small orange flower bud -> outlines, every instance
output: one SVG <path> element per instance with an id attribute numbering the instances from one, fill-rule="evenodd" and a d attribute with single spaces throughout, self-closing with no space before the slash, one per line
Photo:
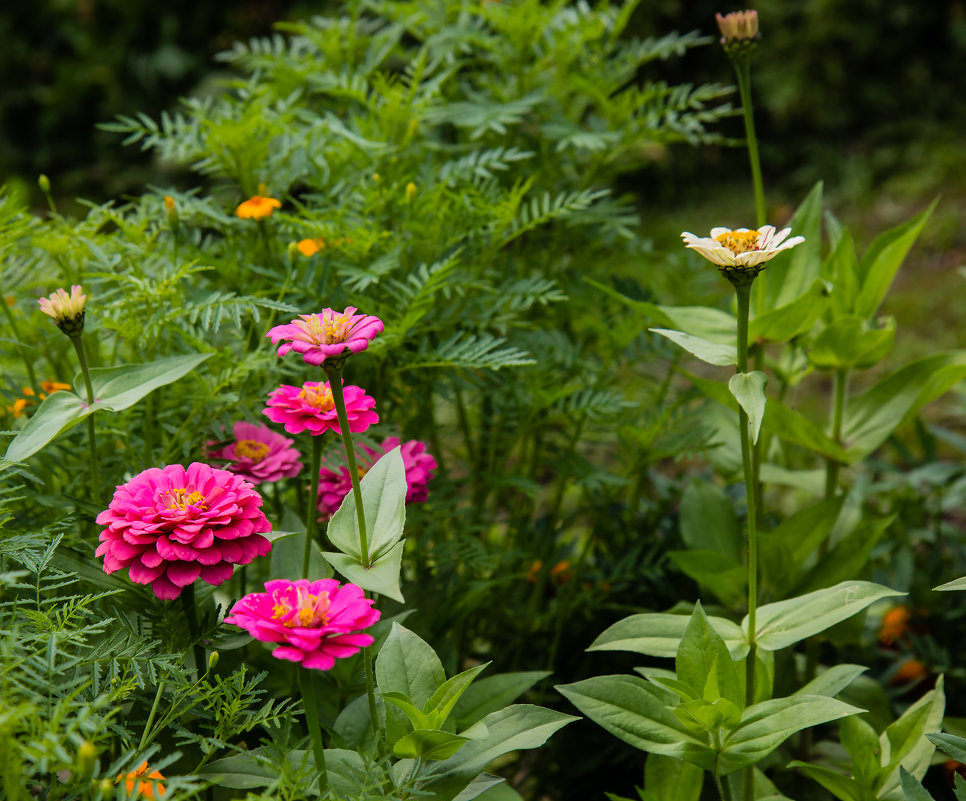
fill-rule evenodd
<path id="1" fill-rule="evenodd" d="M 302 239 L 297 244 L 297 249 L 304 257 L 309 257 L 326 248 L 326 242 L 321 238 Z"/>
<path id="2" fill-rule="evenodd" d="M 84 326 L 84 309 L 87 295 L 82 294 L 80 285 L 73 285 L 69 296 L 63 288 L 57 290 L 47 298 L 42 298 L 38 301 L 42 312 L 50 316 L 61 331 L 71 337 L 80 336 Z"/>
<path id="3" fill-rule="evenodd" d="M 235 211 L 236 216 L 243 219 L 252 219 L 259 220 L 271 216 L 276 208 L 281 208 L 281 202 L 274 198 L 261 195 L 255 195 L 240 204 Z"/>

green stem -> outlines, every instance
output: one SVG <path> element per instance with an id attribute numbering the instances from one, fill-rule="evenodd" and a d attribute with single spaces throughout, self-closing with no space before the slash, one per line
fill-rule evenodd
<path id="1" fill-rule="evenodd" d="M 322 739 L 322 732 L 318 714 L 317 702 L 311 674 L 308 669 L 297 666 L 300 691 L 302 696 L 306 719 L 306 723 L 315 759 L 316 767 L 321 772 L 319 792 L 323 795 L 327 789 L 327 772 Z"/>
<path id="2" fill-rule="evenodd" d="M 90 376 L 90 372 L 82 337 L 82 333 L 70 338 L 75 350 L 81 369 L 84 380 L 88 405 L 92 405 L 95 400 Z M 92 499 L 96 502 L 99 491 L 98 470 L 94 421 L 93 414 L 87 416 L 88 435 L 91 469 Z"/>
<path id="3" fill-rule="evenodd" d="M 311 547 L 317 526 L 318 511 L 317 506 L 319 476 L 322 452 L 322 436 L 313 436 L 311 462 L 309 495 L 306 514 L 306 527 L 303 556 L 302 575 L 303 580 L 308 578 L 311 554 Z"/>
<path id="4" fill-rule="evenodd" d="M 714 774 L 714 778 L 720 797 L 723 801 L 733 801 L 733 796 L 729 780 L 726 776 L 723 781 L 719 775 Z"/>
<path id="5" fill-rule="evenodd" d="M 746 659 L 746 706 L 753 705 L 755 697 L 756 630 L 757 595 L 757 550 L 756 503 L 754 487 L 754 475 L 751 454 L 748 414 L 739 405 L 739 435 L 741 444 L 747 511 L 748 561 L 748 631 L 750 649 Z M 737 347 L 737 373 L 746 373 L 748 365 L 748 332 L 750 305 L 751 281 L 735 286 L 738 304 Z M 753 800 L 753 765 L 745 770 L 743 797 L 748 801 Z"/>
<path id="6" fill-rule="evenodd" d="M 201 678 L 207 666 L 205 650 L 201 642 L 201 635 L 197 612 L 194 588 L 194 582 L 184 588 L 181 595 L 183 606 L 185 612 L 192 641 L 192 647 L 196 668 L 197 678 Z"/>
<path id="7" fill-rule="evenodd" d="M 341 433 L 346 451 L 351 482 L 355 501 L 360 539 L 360 551 L 362 555 L 362 566 L 367 569 L 371 567 L 371 562 L 369 554 L 365 520 L 360 483 L 344 397 L 341 366 L 327 367 L 322 364 L 328 378 L 337 413 Z"/>
<path id="8" fill-rule="evenodd" d="M 138 751 L 143 751 L 149 741 L 150 733 L 161 699 L 166 681 L 162 679 L 158 684 L 154 701 L 147 720 L 144 727 L 138 747 Z"/>
<path id="9" fill-rule="evenodd" d="M 849 379 L 849 368 L 841 368 L 835 371 L 834 384 L 834 394 L 832 414 L 831 437 L 836 444 L 842 445 L 842 429 L 846 405 Z M 838 479 L 841 463 L 827 456 L 826 461 L 825 499 L 830 499 L 836 495 L 838 487 Z M 822 541 L 819 550 L 819 559 L 823 558 L 827 555 L 830 545 L 828 538 Z"/>
<path id="10" fill-rule="evenodd" d="M 750 64 L 748 60 L 742 60 L 735 63 L 743 112 L 747 146 L 751 168 L 755 199 L 756 217 L 756 224 L 759 228 L 766 223 L 766 210 L 758 147 L 754 121 L 750 81 Z"/>
<path id="11" fill-rule="evenodd" d="M 18 324 L 9 306 L 7 305 L 5 297 L 0 292 L 0 305 L 3 309 L 9 323 L 13 336 L 21 355 L 31 388 L 39 394 L 40 387 L 37 381 L 35 373 L 25 345 L 23 345 L 20 337 Z"/>

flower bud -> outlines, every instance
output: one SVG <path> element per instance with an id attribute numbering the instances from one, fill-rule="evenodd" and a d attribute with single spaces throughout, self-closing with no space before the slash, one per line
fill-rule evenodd
<path id="1" fill-rule="evenodd" d="M 294 263 L 298 256 L 300 250 L 297 242 L 293 241 L 290 241 L 287 246 L 286 250 L 288 259 L 290 263 Z"/>
<path id="2" fill-rule="evenodd" d="M 378 172 L 374 172 L 372 175 L 372 179 L 374 182 L 378 182 L 381 180 L 381 176 Z"/>
<path id="3" fill-rule="evenodd" d="M 747 61 L 752 57 L 757 48 L 760 36 L 757 11 L 753 10 L 731 12 L 725 15 L 718 13 L 716 17 L 719 29 L 722 35 L 720 41 L 728 57 L 735 61 Z"/>
<path id="4" fill-rule="evenodd" d="M 58 328 L 69 337 L 79 336 L 83 330 L 84 324 L 86 295 L 82 294 L 80 285 L 73 285 L 69 296 L 63 288 L 57 290 L 47 298 L 42 298 L 38 301 L 42 311 L 53 319 Z"/>
<path id="5" fill-rule="evenodd" d="M 44 174 L 40 174 L 38 178 L 38 185 L 41 191 L 46 195 L 50 194 L 51 186 L 50 181 L 48 177 Z"/>
<path id="6" fill-rule="evenodd" d="M 405 194 L 407 202 L 411 204 L 412 203 L 417 191 L 417 187 L 413 182 L 409 182 L 405 188 Z"/>
<path id="7" fill-rule="evenodd" d="M 97 757 L 97 748 L 90 742 L 84 739 L 78 748 L 77 755 L 77 765 L 78 773 L 83 781 L 93 775 Z"/>
<path id="8" fill-rule="evenodd" d="M 114 797 L 114 784 L 110 779 L 104 778 L 98 783 L 97 788 L 100 794 L 100 798 L 106 801 Z"/>
<path id="9" fill-rule="evenodd" d="M 173 198 L 168 195 L 164 195 L 164 211 L 167 222 L 169 226 L 172 230 L 178 226 L 179 218 L 177 207 Z"/>
<path id="10" fill-rule="evenodd" d="M 209 654 L 207 667 L 209 671 L 213 670 L 217 664 L 219 660 L 219 651 L 213 651 Z"/>

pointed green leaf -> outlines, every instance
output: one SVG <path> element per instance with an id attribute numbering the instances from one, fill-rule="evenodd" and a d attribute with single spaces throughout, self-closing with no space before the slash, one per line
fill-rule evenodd
<path id="1" fill-rule="evenodd" d="M 891 348 L 895 337 L 896 323 L 894 318 L 885 318 L 880 326 L 874 327 L 864 318 L 852 314 L 838 318 L 824 328 L 813 341 L 809 351 L 809 362 L 821 370 L 831 370 L 872 367 L 883 359 Z"/>
<path id="2" fill-rule="evenodd" d="M 405 540 L 396 543 L 390 551 L 366 568 L 359 564 L 358 558 L 343 553 L 325 552 L 321 555 L 343 576 L 364 589 L 387 596 L 402 603 L 404 599 L 399 584 L 401 565 Z"/>
<path id="3" fill-rule="evenodd" d="M 435 714 L 435 726 L 439 727 L 446 721 L 460 698 L 474 680 L 479 673 L 486 669 L 490 662 L 486 662 L 462 672 L 444 682 L 434 693 L 424 706 L 424 712 Z"/>
<path id="4" fill-rule="evenodd" d="M 661 801 L 698 801 L 703 786 L 704 772 L 700 767 L 680 760 L 656 754 L 649 754 L 645 764 L 645 790 Z"/>
<path id="5" fill-rule="evenodd" d="M 651 656 L 671 658 L 676 656 L 680 641 L 690 620 L 688 616 L 656 613 L 634 614 L 610 626 L 596 638 L 587 651 L 614 650 L 630 651 Z M 737 624 L 725 618 L 710 616 L 707 620 L 723 638 L 733 658 L 742 659 L 748 650 L 746 635 Z"/>
<path id="6" fill-rule="evenodd" d="M 906 594 L 871 582 L 861 581 L 845 581 L 834 586 L 794 598 L 760 607 L 757 612 L 757 640 L 759 647 L 768 650 L 778 650 L 822 631 L 858 613 L 876 601 L 886 597 L 897 596 Z M 747 632 L 748 621 L 747 615 L 741 624 Z"/>
<path id="7" fill-rule="evenodd" d="M 512 703 L 535 684 L 550 675 L 550 671 L 528 671 L 500 674 L 480 679 L 468 687 L 458 700 L 453 710 L 457 723 L 457 730 L 461 731 L 492 713 L 504 708 Z"/>
<path id="8" fill-rule="evenodd" d="M 743 700 L 740 693 L 737 672 L 725 642 L 709 623 L 701 605 L 697 602 L 676 654 L 676 666 L 677 678 L 689 686 L 696 697 L 711 702 L 723 697 L 739 707 L 743 707 Z"/>
<path id="9" fill-rule="evenodd" d="M 935 747 L 926 735 L 940 730 L 945 704 L 943 676 L 938 678 L 935 689 L 927 693 L 905 711 L 901 717 L 888 726 L 879 739 L 882 753 L 881 760 L 884 765 L 876 798 L 892 801 L 903 801 L 899 780 L 898 769 L 900 765 L 918 779 L 922 778 L 928 768 Z"/>
<path id="10" fill-rule="evenodd" d="M 941 585 L 934 588 L 934 591 L 955 591 L 966 590 L 966 577 L 961 577 Z"/>
<path id="11" fill-rule="evenodd" d="M 764 390 L 768 378 L 763 372 L 753 371 L 749 373 L 738 373 L 729 378 L 729 390 L 749 417 L 749 428 L 753 442 L 757 443 L 766 405 L 766 398 Z"/>
<path id="12" fill-rule="evenodd" d="M 668 556 L 679 569 L 698 583 L 702 588 L 706 588 L 727 606 L 739 606 L 746 597 L 747 569 L 743 564 L 733 562 L 718 552 L 705 550 L 668 551 Z"/>
<path id="13" fill-rule="evenodd" d="M 795 696 L 764 701 L 746 709 L 740 725 L 725 738 L 718 762 L 719 772 L 723 775 L 754 764 L 771 752 L 794 733 L 813 726 L 864 711 L 835 699 L 822 696 Z"/>
<path id="14" fill-rule="evenodd" d="M 729 366 L 737 363 L 737 348 L 729 344 L 716 343 L 688 333 L 673 330 L 657 328 L 649 328 L 651 332 L 656 333 L 670 340 L 706 363 L 719 366 Z"/>
<path id="15" fill-rule="evenodd" d="M 214 354 L 208 353 L 172 357 L 142 364 L 132 364 L 109 368 L 94 368 L 89 371 L 95 399 L 95 407 L 118 411 L 129 408 L 155 389 L 172 383 L 185 375 Z M 78 373 L 74 380 L 74 385 L 78 392 L 83 385 L 82 375 Z"/>
<path id="16" fill-rule="evenodd" d="M 966 763 L 966 738 L 960 737 L 946 733 L 927 733 L 926 736 L 935 746 L 952 758 L 962 763 Z"/>
<path id="17" fill-rule="evenodd" d="M 860 675 L 868 669 L 866 667 L 848 664 L 839 664 L 826 669 L 793 695 L 819 695 L 833 697 L 850 685 Z"/>
<path id="18" fill-rule="evenodd" d="M 817 782 L 842 801 L 863 801 L 867 798 L 862 787 L 857 781 L 829 768 L 800 761 L 794 760 L 787 766 L 798 768 L 808 776 Z"/>
<path id="19" fill-rule="evenodd" d="M 679 513 L 681 536 L 688 549 L 714 551 L 727 559 L 728 563 L 737 565 L 742 562 L 743 542 L 734 508 L 722 490 L 713 484 L 699 479 L 688 483 L 681 498 Z"/>
<path id="20" fill-rule="evenodd" d="M 749 322 L 749 342 L 782 343 L 811 330 L 829 304 L 830 291 L 826 283 L 817 279 L 806 292 L 785 306 L 767 312 Z"/>
<path id="21" fill-rule="evenodd" d="M 434 650 L 424 641 L 414 633 L 398 623 L 394 623 L 389 635 L 379 652 L 375 666 L 376 679 L 381 693 L 398 693 L 409 698 L 417 708 L 421 708 L 445 681 L 444 670 Z"/>
<path id="22" fill-rule="evenodd" d="M 888 291 L 894 277 L 909 250 L 921 232 L 938 201 L 934 200 L 925 210 L 908 221 L 893 228 L 876 238 L 863 256 L 859 268 L 861 283 L 861 289 L 855 304 L 855 313 L 861 317 L 868 318 L 874 315 Z"/>
<path id="23" fill-rule="evenodd" d="M 428 760 L 444 760 L 456 754 L 469 739 L 463 736 L 439 730 L 423 729 L 417 729 L 397 740 L 393 748 L 393 752 L 397 757 L 406 758 L 422 758 Z"/>
<path id="24" fill-rule="evenodd" d="M 840 724 L 839 728 L 840 742 L 852 760 L 852 774 L 863 786 L 872 787 L 880 771 L 881 748 L 878 737 L 873 727 L 859 716 L 851 716 L 844 719 Z"/>
<path id="25" fill-rule="evenodd" d="M 842 539 L 810 570 L 801 574 L 798 582 L 794 584 L 791 591 L 795 593 L 804 593 L 824 587 L 831 583 L 853 579 L 867 568 L 871 552 L 882 536 L 895 520 L 897 513 L 888 517 L 864 522 L 846 537 Z"/>
<path id="26" fill-rule="evenodd" d="M 773 532 L 759 532 L 759 549 L 762 579 L 767 584 L 780 592 L 786 591 L 792 581 L 802 575 L 805 562 L 828 536 L 839 516 L 845 496 L 838 496 L 803 508 L 784 520 Z"/>
<path id="27" fill-rule="evenodd" d="M 933 801 L 932 797 L 919 781 L 903 768 L 899 767 L 899 773 L 900 783 L 905 801 Z"/>
<path id="28" fill-rule="evenodd" d="M 72 428 L 79 422 L 94 412 L 95 408 L 87 405 L 78 396 L 66 391 L 60 391 L 47 396 L 30 418 L 25 426 L 10 443 L 4 456 L 4 460 L 10 462 L 19 462 L 39 451 L 54 439 Z"/>
<path id="29" fill-rule="evenodd" d="M 714 752 L 698 737 L 693 734 L 664 704 L 657 689 L 638 677 L 626 675 L 606 675 L 595 677 L 556 688 L 586 716 L 622 740 L 644 751 L 682 759 L 710 770 L 714 770 Z"/>
<path id="30" fill-rule="evenodd" d="M 405 519 L 405 500 L 407 489 L 404 466 L 399 446 L 376 460 L 360 482 L 367 533 L 369 560 L 376 562 L 396 546 L 403 534 Z M 354 493 L 349 492 L 339 508 L 329 521 L 327 535 L 332 544 L 345 554 L 355 557 L 355 562 L 362 562 L 360 538 Z"/>
<path id="31" fill-rule="evenodd" d="M 271 538 L 272 546 L 270 553 L 270 563 L 269 574 L 271 578 L 287 578 L 301 574 L 304 551 L 305 532 L 299 532 Z M 333 571 L 323 558 L 318 543 L 314 541 L 310 543 L 310 556 L 309 569 L 307 578 L 314 580 L 332 577 Z"/>
<path id="32" fill-rule="evenodd" d="M 379 695 L 394 706 L 403 711 L 412 724 L 414 729 L 428 729 L 431 725 L 430 716 L 414 705 L 407 694 L 396 692 L 381 692 Z"/>

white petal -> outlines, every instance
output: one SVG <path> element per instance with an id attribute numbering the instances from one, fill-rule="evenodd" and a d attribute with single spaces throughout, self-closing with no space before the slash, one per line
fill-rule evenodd
<path id="1" fill-rule="evenodd" d="M 712 248 L 701 246 L 694 246 L 691 248 L 712 262 L 721 266 L 726 266 L 734 264 L 731 252 L 725 248 L 716 247 Z"/>
<path id="2" fill-rule="evenodd" d="M 710 234 L 711 238 L 716 238 L 723 234 L 731 233 L 732 229 L 724 227 L 716 227 L 712 228 Z"/>

